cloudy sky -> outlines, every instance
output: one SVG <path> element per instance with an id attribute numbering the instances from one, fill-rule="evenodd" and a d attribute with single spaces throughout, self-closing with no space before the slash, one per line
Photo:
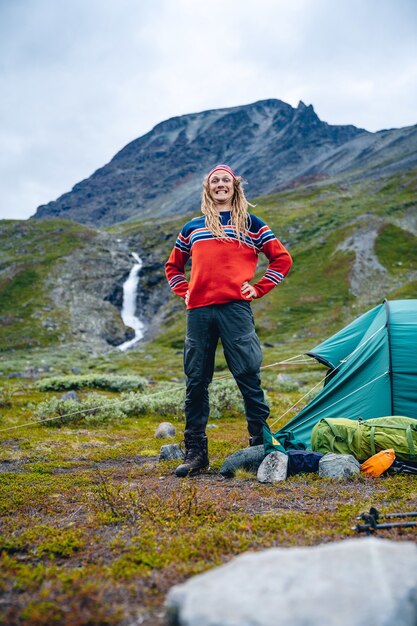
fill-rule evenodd
<path id="1" fill-rule="evenodd" d="M 106 163 L 129 142 L 149 131 L 155 124 L 174 116 L 210 109 L 246 104 L 268 98 L 278 98 L 296 107 L 300 99 L 313 106 L 321 119 L 332 124 L 353 124 L 371 131 L 417 124 L 417 2 L 413 0 L 224 0 L 212 2 L 193 0 L 0 0 L 0 219 L 26 219 L 35 212 L 37 206 L 54 199 Z"/>

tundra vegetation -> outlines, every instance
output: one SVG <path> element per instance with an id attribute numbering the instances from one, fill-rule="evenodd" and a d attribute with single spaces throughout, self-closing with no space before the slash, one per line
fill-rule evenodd
<path id="1" fill-rule="evenodd" d="M 79 246 L 94 246 L 95 231 L 63 220 L 20 222 L 7 221 L 0 226 L 0 350 L 2 354 L 0 368 L 0 623 L 11 625 L 62 626 L 162 624 L 164 594 L 174 584 L 227 561 L 246 550 L 259 550 L 272 546 L 311 545 L 353 537 L 356 516 L 374 506 L 383 512 L 410 511 L 417 509 L 417 477 L 409 476 L 364 477 L 336 482 L 313 475 L 297 475 L 275 485 L 259 484 L 254 475 L 239 471 L 234 479 L 225 480 L 217 473 L 227 455 L 247 445 L 247 438 L 240 398 L 219 351 L 212 390 L 213 408 L 208 431 L 211 471 L 193 479 L 178 480 L 173 474 L 176 461 L 157 461 L 162 443 L 181 443 L 183 430 L 182 406 L 184 387 L 181 358 L 184 314 L 173 298 L 158 335 L 123 354 L 115 349 L 94 355 L 87 344 L 66 342 L 69 320 L 54 309 L 45 286 L 52 267 Z M 307 392 L 324 379 L 325 369 L 313 362 L 303 365 L 282 364 L 288 357 L 306 352 L 363 311 L 387 299 L 416 297 L 416 171 L 389 178 L 350 185 L 307 186 L 256 200 L 256 210 L 290 247 L 296 263 L 288 279 L 265 299 L 254 303 L 258 331 L 264 346 L 264 365 L 281 364 L 265 368 L 262 374 L 271 407 L 275 431 L 311 399 Z M 119 238 L 140 235 L 164 260 L 180 224 L 168 220 L 155 235 L 149 224 L 134 222 L 108 230 Z M 170 421 L 176 426 L 176 437 L 163 442 L 153 436 L 160 421 Z M 378 531 L 378 535 L 396 540 L 416 540 L 414 528 Z M 357 258 L 368 260 L 361 271 Z"/>

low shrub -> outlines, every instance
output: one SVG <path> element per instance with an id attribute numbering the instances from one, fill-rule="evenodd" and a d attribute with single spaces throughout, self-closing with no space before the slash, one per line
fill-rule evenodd
<path id="1" fill-rule="evenodd" d="M 184 410 L 185 388 L 176 386 L 168 385 L 153 394 L 126 393 L 121 395 L 120 399 L 111 399 L 95 394 L 89 394 L 81 401 L 60 399 L 55 397 L 38 404 L 35 410 L 34 417 L 39 422 L 44 422 L 49 426 L 59 426 L 72 423 L 77 424 L 81 422 L 93 425 L 118 420 L 124 418 L 150 414 L 173 419 L 182 419 Z M 241 414 L 244 410 L 242 397 L 234 381 L 230 380 L 214 382 L 210 390 L 210 418 L 219 419 L 225 414 Z"/>
<path id="2" fill-rule="evenodd" d="M 215 381 L 210 388 L 210 419 L 220 419 L 225 412 L 236 414 L 237 413 L 242 414 L 244 411 L 244 406 L 241 394 L 234 380 L 228 379 L 230 380 Z"/>
<path id="3" fill-rule="evenodd" d="M 181 418 L 184 412 L 185 388 L 172 388 L 172 386 L 153 394 L 142 396 L 132 393 L 123 395 L 123 409 L 127 415 L 140 415 L 150 413 L 165 417 Z M 228 412 L 228 415 L 236 413 L 242 413 L 244 410 L 243 400 L 239 390 L 234 380 L 223 380 L 218 382 L 214 381 L 210 387 L 210 419 L 220 419 L 224 413 Z"/>
<path id="4" fill-rule="evenodd" d="M 82 388 L 89 388 L 100 389 L 117 392 L 142 390 L 147 384 L 147 380 L 143 377 L 137 376 L 108 375 L 104 374 L 89 374 L 85 375 L 77 375 L 53 377 L 46 378 L 37 382 L 36 386 L 39 391 L 61 391 L 74 390 Z"/>
<path id="5" fill-rule="evenodd" d="M 300 386 L 296 380 L 291 377 L 287 375 L 283 376 L 284 375 L 278 375 L 275 380 L 274 385 L 274 390 L 278 392 L 284 393 L 296 391 L 300 391 Z"/>
<path id="6" fill-rule="evenodd" d="M 0 408 L 8 408 L 12 407 L 12 399 L 13 395 L 17 393 L 17 390 L 10 387 L 0 387 Z"/>
<path id="7" fill-rule="evenodd" d="M 49 426 L 59 427 L 65 425 L 83 423 L 91 425 L 96 425 L 125 418 L 126 414 L 122 411 L 120 400 L 112 400 L 96 394 L 90 394 L 81 402 L 74 400 L 65 400 L 54 397 L 37 405 L 34 415 L 35 419 L 39 422 L 44 422 Z"/>
<path id="8" fill-rule="evenodd" d="M 159 390 L 155 393 L 142 395 L 136 393 L 122 394 L 121 401 L 125 414 L 130 417 L 138 416 L 148 414 L 154 414 L 163 417 L 180 418 L 183 414 L 183 408 L 185 396 L 185 389 L 182 387 L 175 387 L 169 386 Z"/>

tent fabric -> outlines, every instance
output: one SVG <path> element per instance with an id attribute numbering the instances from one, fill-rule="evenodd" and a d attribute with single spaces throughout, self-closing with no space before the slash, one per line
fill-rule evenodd
<path id="1" fill-rule="evenodd" d="M 362 315 L 340 331 L 306 353 L 327 366 L 330 370 L 325 385 L 318 395 L 277 433 L 279 440 L 295 439 L 310 448 L 311 429 L 322 418 L 345 417 L 351 419 L 368 419 L 391 415 L 402 415 L 417 419 L 417 300 L 405 300 L 387 301 Z"/>

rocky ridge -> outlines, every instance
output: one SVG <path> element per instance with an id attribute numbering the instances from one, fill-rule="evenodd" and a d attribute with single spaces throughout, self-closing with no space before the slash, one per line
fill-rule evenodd
<path id="1" fill-rule="evenodd" d="M 320 169 L 318 163 L 355 138 L 373 135 L 352 125 L 332 126 L 320 120 L 312 107 L 300 102 L 296 109 L 279 100 L 270 99 L 243 106 L 213 110 L 172 118 L 159 124 L 148 133 L 127 145 L 106 165 L 56 200 L 38 208 L 35 218 L 64 217 L 93 227 L 108 226 L 128 220 L 140 219 L 148 215 L 156 216 L 185 213 L 199 205 L 202 176 L 217 162 L 228 162 L 244 177 L 249 179 L 247 191 L 249 197 L 265 195 L 295 183 L 307 174 L 316 178 L 328 174 Z M 309 173 L 313 163 L 315 168 Z"/>

